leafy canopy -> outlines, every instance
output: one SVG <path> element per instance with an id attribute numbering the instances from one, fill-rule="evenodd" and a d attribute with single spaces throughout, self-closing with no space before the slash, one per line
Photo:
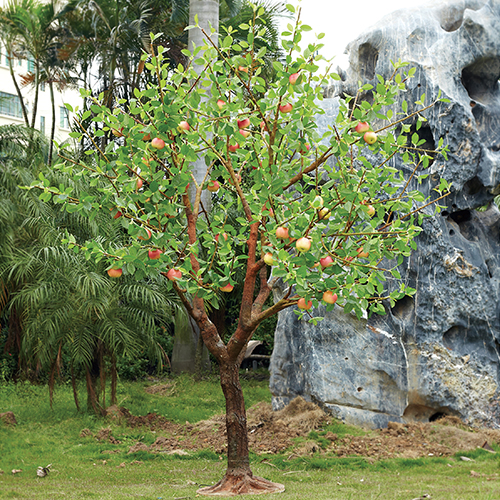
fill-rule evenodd
<path id="1" fill-rule="evenodd" d="M 170 282 L 181 296 L 207 300 L 217 305 L 220 288 L 231 289 L 237 275 L 249 277 L 264 287 L 266 282 L 249 269 L 266 269 L 262 256 L 268 252 L 274 262 L 271 284 L 281 278 L 286 293 L 276 305 L 259 313 L 258 321 L 296 303 L 301 296 L 317 305 L 327 291 L 337 294 L 337 303 L 360 316 L 366 311 L 384 313 L 383 299 L 393 302 L 414 291 L 403 283 L 389 294 L 383 289 L 387 275 L 400 279 L 397 266 L 410 253 L 420 229 L 418 224 L 432 203 L 417 190 L 410 190 L 410 180 L 426 177 L 425 169 L 439 151 L 423 151 L 418 134 L 409 135 L 410 124 L 425 122 L 424 111 L 436 104 L 421 96 L 414 112 L 391 110 L 414 70 L 400 62 L 394 63 L 394 74 L 386 81 L 380 77 L 377 86 L 363 85 L 357 96 L 346 96 L 340 103 L 338 118 L 324 131 L 318 130 L 317 117 L 322 114 L 323 88 L 339 75 L 319 76 L 320 42 L 300 49 L 301 34 L 312 29 L 298 19 L 295 26 L 289 24 L 282 44 L 286 54 L 283 62 L 274 62 L 275 80 L 266 80 L 261 73 L 267 45 L 258 42 L 266 33 L 255 21 L 264 11 L 255 6 L 253 22 L 237 27 L 247 35 L 235 42 L 230 26 L 215 47 L 211 42 L 184 54 L 205 68 L 201 76 L 181 64 L 172 72 L 162 46 L 154 56 L 142 55 L 156 83 L 141 91 L 137 89 L 127 108 L 122 100 L 107 108 L 101 95 L 81 117 L 80 124 L 89 118 L 103 126 L 93 135 L 82 127 L 71 134 L 77 139 L 91 140 L 94 146 L 84 161 L 76 161 L 63 154 L 59 167 L 76 177 L 88 175 L 96 186 L 99 178 L 108 182 L 98 193 L 73 196 L 70 188 L 52 186 L 43 178 L 35 185 L 43 191 L 39 197 L 64 203 L 68 211 L 78 211 L 94 217 L 98 210 L 107 211 L 128 234 L 126 245 L 91 241 L 79 247 L 70 235 L 67 242 L 90 259 L 106 259 L 111 266 L 140 278 L 179 269 L 182 276 Z M 209 213 L 201 201 L 201 193 L 216 180 L 221 185 L 214 197 L 219 201 Z M 206 173 L 202 183 L 196 183 L 190 169 L 198 156 L 205 160 Z M 375 134 L 375 142 L 369 146 L 355 126 L 365 122 Z M 408 174 L 391 166 L 391 158 L 401 154 Z M 440 179 L 434 200 L 446 195 L 448 184 Z M 309 250 L 297 251 L 296 242 L 306 237 L 312 245 Z M 236 207 L 240 214 L 235 224 L 227 224 L 228 213 Z M 279 238 L 278 227 L 287 228 L 289 238 Z M 320 258 L 331 257 L 329 267 L 319 265 Z M 160 258 L 149 258 L 154 250 L 161 250 Z M 91 99 L 90 92 L 82 91 L 82 96 Z M 113 133 L 116 140 L 103 141 Z M 188 197 L 188 184 L 195 194 Z M 360 97 L 370 93 L 369 101 Z"/>

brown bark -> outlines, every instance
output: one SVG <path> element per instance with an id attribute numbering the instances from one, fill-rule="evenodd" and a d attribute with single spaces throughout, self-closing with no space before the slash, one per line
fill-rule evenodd
<path id="1" fill-rule="evenodd" d="M 234 361 L 220 363 L 220 371 L 221 385 L 226 401 L 226 425 L 228 444 L 227 454 L 228 458 L 228 464 L 225 476 L 216 485 L 199 489 L 196 493 L 207 496 L 230 496 L 244 494 L 278 493 L 284 491 L 284 484 L 274 483 L 260 477 L 254 476 L 250 468 L 246 413 L 243 394 L 239 378 L 239 369 L 244 353 L 243 349 L 238 358 Z"/>
<path id="2" fill-rule="evenodd" d="M 112 405 L 116 405 L 117 403 L 117 378 L 116 359 L 114 355 L 112 356 L 111 365 L 111 397 L 110 404 Z"/>
<path id="3" fill-rule="evenodd" d="M 72 364 L 71 367 L 71 380 L 73 392 L 74 399 L 77 410 L 78 411 L 80 411 L 80 407 L 79 403 L 78 394 L 77 388 L 75 375 L 74 372 L 74 368 Z"/>
<path id="4" fill-rule="evenodd" d="M 210 496 L 231 496 L 239 494 L 251 494 L 272 493 L 284 491 L 284 485 L 253 476 L 250 468 L 245 405 L 239 378 L 239 368 L 245 352 L 245 346 L 259 322 L 257 318 L 262 308 L 254 311 L 252 306 L 256 280 L 264 264 L 262 259 L 256 259 L 256 251 L 259 232 L 259 223 L 252 223 L 248 243 L 248 251 L 247 270 L 238 327 L 226 346 L 222 340 L 216 327 L 207 314 L 203 298 L 196 296 L 189 300 L 184 291 L 174 281 L 173 286 L 189 314 L 199 327 L 201 336 L 210 353 L 216 358 L 220 368 L 221 385 L 226 401 L 226 423 L 228 447 L 228 466 L 224 478 L 216 485 L 199 489 L 198 494 Z M 187 221 L 187 230 L 190 244 L 194 245 L 197 241 L 196 228 L 196 220 L 197 214 L 193 212 L 189 197 L 185 193 L 183 200 Z M 251 221 L 251 212 L 236 180 L 234 171 L 230 165 L 228 169 L 232 177 L 246 213 Z M 200 266 L 195 253 L 191 251 L 190 258 L 193 275 L 197 276 Z"/>

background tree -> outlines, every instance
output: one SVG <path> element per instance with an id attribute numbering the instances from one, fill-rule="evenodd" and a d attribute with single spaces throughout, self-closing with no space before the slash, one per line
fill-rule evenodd
<path id="1" fill-rule="evenodd" d="M 299 44 L 303 32 L 312 29 L 298 19 L 294 29 L 284 33 L 285 62 L 275 62 L 276 81 L 266 81 L 262 76 L 266 46 L 256 50 L 256 42 L 266 31 L 257 27 L 256 19 L 264 13 L 262 8 L 254 7 L 255 20 L 240 28 L 247 31 L 246 40 L 235 43 L 230 26 L 217 47 L 208 40 L 202 55 L 185 53 L 186 57 L 202 59 L 204 69 L 201 86 L 192 83 L 198 76 L 192 67 L 178 67 L 172 76 L 161 47 L 145 68 L 158 78 L 158 84 L 136 93 L 128 108 L 110 108 L 96 99 L 91 107 L 95 117 L 106 129 L 122 130 L 123 143 L 95 149 L 87 163 L 61 165 L 73 178 L 88 177 L 94 183 L 103 178 L 108 184 L 95 194 L 74 195 L 70 188 L 59 189 L 46 182 L 33 185 L 68 210 L 95 217 L 99 211 L 120 213 L 121 224 L 130 238 L 120 247 L 93 240 L 82 244 L 68 237 L 68 245 L 92 260 L 106 259 L 110 267 L 138 277 L 165 275 L 199 329 L 206 345 L 219 364 L 221 383 L 226 402 L 226 424 L 228 443 L 228 466 L 225 476 L 217 485 L 199 490 L 202 495 L 283 491 L 283 486 L 252 476 L 249 459 L 245 409 L 238 371 L 248 341 L 260 322 L 286 308 L 296 306 L 300 318 L 319 321 L 307 312 L 321 303 L 330 311 L 337 304 L 359 316 L 385 312 L 383 301 L 391 303 L 415 291 L 404 284 L 388 293 L 383 286 L 387 276 L 399 278 L 396 266 L 410 253 L 414 237 L 419 233 L 418 220 L 428 214 L 432 200 L 425 200 L 420 192 L 409 189 L 410 179 L 421 176 L 433 153 L 423 150 L 417 133 L 408 141 L 409 123 L 425 120 L 423 113 L 435 104 L 418 101 L 414 112 L 402 111 L 397 115 L 389 108 L 415 70 L 404 72 L 404 64 L 396 63 L 393 76 L 376 87 L 365 85 L 358 96 L 345 96 L 336 121 L 328 131 L 319 136 L 315 118 L 322 110 L 318 103 L 329 78 L 318 76 L 318 43 L 302 50 Z M 243 291 L 238 324 L 232 336 L 225 343 L 207 313 L 207 301 L 217 307 L 219 290 L 229 292 L 241 275 Z M 221 210 L 208 213 L 199 202 L 205 189 L 222 198 Z M 391 166 L 391 158 L 401 153 L 411 172 L 408 178 Z M 191 169 L 200 154 L 204 154 L 205 176 L 198 182 Z M 285 292 L 272 306 L 264 306 L 277 281 Z M 241 212 L 234 225 L 227 224 L 227 213 L 234 208 Z M 436 200 L 448 188 L 443 179 L 436 186 Z M 196 188 L 193 199 L 187 193 L 190 183 Z M 370 92 L 370 101 L 361 101 L 360 95 Z"/>
<path id="2" fill-rule="evenodd" d="M 75 193 L 90 192 L 94 190 L 84 178 L 74 183 L 65 172 L 52 172 L 46 165 L 48 143 L 37 131 L 19 126 L 0 127 L 0 281 L 2 295 L 0 314 L 8 323 L 7 349 L 19 359 L 19 366 L 26 378 L 32 379 L 47 372 L 52 395 L 56 375 L 64 372 L 71 375 L 77 407 L 76 374 L 82 374 L 86 379 L 88 408 L 101 415 L 106 409 L 106 373 L 111 375 L 110 404 L 116 404 L 117 361 L 124 356 L 136 356 L 144 349 L 159 366 L 169 363 L 157 339 L 158 333 L 170 323 L 170 317 L 179 306 L 173 291 L 167 290 L 163 276 L 141 281 L 130 279 L 117 282 L 105 274 L 105 263 L 89 261 L 60 243 L 67 232 L 80 242 L 92 239 L 119 245 L 123 238 L 123 231 L 118 221 L 104 213 L 92 220 L 64 210 L 59 204 L 45 203 L 31 192 L 20 189 L 18 185 L 25 185 L 40 177 L 49 179 L 51 183 L 69 185 Z"/>

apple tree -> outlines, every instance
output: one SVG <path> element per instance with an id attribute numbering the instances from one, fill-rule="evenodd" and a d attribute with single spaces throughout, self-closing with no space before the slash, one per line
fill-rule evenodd
<path id="1" fill-rule="evenodd" d="M 283 486 L 253 476 L 250 468 L 244 400 L 238 376 L 246 344 L 261 321 L 291 306 L 304 321 L 319 321 L 308 312 L 322 303 L 328 311 L 340 306 L 357 314 L 384 314 L 383 300 L 391 303 L 414 291 L 404 285 L 388 294 L 383 284 L 388 275 L 400 278 L 396 267 L 414 248 L 421 218 L 432 212 L 430 205 L 446 193 L 447 183 L 441 179 L 432 200 L 426 200 L 418 190 L 410 190 L 410 179 L 423 175 L 431 157 L 441 153 L 421 149 L 418 135 L 409 136 L 410 124 L 425 121 L 425 111 L 436 103 L 421 99 L 412 113 L 390 108 L 414 71 L 397 62 L 389 80 L 361 87 L 359 95 L 342 99 L 337 120 L 320 136 L 316 122 L 324 87 L 339 77 L 334 74 L 319 75 L 320 42 L 301 48 L 302 33 L 311 29 L 299 20 L 284 33 L 285 60 L 274 63 L 277 79 L 267 82 L 261 75 L 265 46 L 254 51 L 256 40 L 265 36 L 265 29 L 256 28 L 255 20 L 263 11 L 256 6 L 254 22 L 238 27 L 247 31 L 247 40 L 233 41 L 231 26 L 220 36 L 218 48 L 207 39 L 206 46 L 185 54 L 205 70 L 198 76 L 190 65 L 170 71 L 163 49 L 143 58 L 156 83 L 136 93 L 128 106 L 121 100 L 110 108 L 97 98 L 76 125 L 90 118 L 102 126 L 94 135 L 81 126 L 72 136 L 94 144 L 84 161 L 72 159 L 69 153 L 62 153 L 59 166 L 76 177 L 85 176 L 97 185 L 97 180 L 107 180 L 99 195 L 72 196 L 71 188 L 50 186 L 43 177 L 36 185 L 41 197 L 65 204 L 66 209 L 93 217 L 102 209 L 128 232 L 127 245 L 105 245 L 99 241 L 80 242 L 68 235 L 68 244 L 87 258 L 108 261 L 110 275 L 132 274 L 139 278 L 163 274 L 199 328 L 205 344 L 218 363 L 226 407 L 228 470 L 217 485 L 199 490 L 204 495 L 283 491 Z M 207 313 L 207 304 L 217 308 L 222 293 L 231 291 L 241 275 L 243 292 L 237 328 L 225 344 Z M 207 170 L 202 182 L 196 182 L 190 169 L 197 159 L 202 157 Z M 277 281 L 287 292 L 271 306 L 264 305 Z M 406 175 L 390 166 L 394 155 L 401 155 L 412 175 Z M 204 189 L 216 200 L 210 211 L 201 203 Z M 111 132 L 118 138 L 101 148 L 100 136 Z M 228 224 L 228 212 L 237 210 L 236 223 Z M 371 93 L 370 101 L 359 97 Z"/>

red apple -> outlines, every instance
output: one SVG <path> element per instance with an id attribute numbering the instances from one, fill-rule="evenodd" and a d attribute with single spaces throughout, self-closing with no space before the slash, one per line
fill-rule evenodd
<path id="1" fill-rule="evenodd" d="M 179 269 L 171 268 L 167 273 L 167 278 L 172 281 L 175 281 L 181 278 L 182 277 L 182 273 Z"/>
<path id="2" fill-rule="evenodd" d="M 260 127 L 262 131 L 268 131 L 268 128 L 265 121 L 263 119 L 260 123 Z"/>
<path id="3" fill-rule="evenodd" d="M 228 283 L 227 285 L 220 287 L 220 290 L 223 292 L 229 293 L 230 292 L 234 289 L 234 286 Z"/>
<path id="4" fill-rule="evenodd" d="M 376 212 L 375 208 L 371 205 L 369 205 L 371 204 L 367 205 L 367 211 L 369 216 L 372 217 L 374 216 Z"/>
<path id="5" fill-rule="evenodd" d="M 307 310 L 311 309 L 312 305 L 312 301 L 307 301 L 307 304 L 304 298 L 300 298 L 297 303 L 297 305 L 299 308 L 300 309 Z"/>
<path id="6" fill-rule="evenodd" d="M 237 120 L 237 124 L 239 129 L 242 129 L 247 127 L 250 125 L 250 121 L 249 118 L 245 118 L 241 120 Z"/>
<path id="7" fill-rule="evenodd" d="M 268 252 L 264 254 L 263 259 L 266 264 L 270 266 L 274 265 L 274 259 L 272 253 Z"/>
<path id="8" fill-rule="evenodd" d="M 183 133 L 189 130 L 190 130 L 190 126 L 188 122 L 186 121 L 182 121 L 179 123 L 178 130 L 182 133 Z"/>
<path id="9" fill-rule="evenodd" d="M 369 131 L 369 124 L 366 122 L 360 122 L 356 125 L 355 130 L 356 132 L 362 134 Z"/>
<path id="10" fill-rule="evenodd" d="M 309 238 L 305 237 L 300 237 L 296 242 L 296 247 L 299 252 L 305 252 L 309 250 L 311 246 L 311 241 Z"/>
<path id="11" fill-rule="evenodd" d="M 222 233 L 222 236 L 226 242 L 228 240 L 228 236 L 226 232 Z M 219 240 L 219 236 L 221 235 L 217 234 L 215 237 L 215 241 L 218 242 Z"/>
<path id="12" fill-rule="evenodd" d="M 249 71 L 247 67 L 242 66 L 238 66 L 238 70 L 243 72 L 248 73 L 248 71 Z"/>
<path id="13" fill-rule="evenodd" d="M 240 184 L 242 180 L 241 176 L 240 174 L 236 174 L 236 180 L 238 184 Z M 229 178 L 229 182 L 231 185 L 235 185 L 234 184 L 232 177 Z"/>
<path id="14" fill-rule="evenodd" d="M 211 192 L 216 192 L 219 190 L 220 186 L 219 182 L 216 180 L 210 180 L 208 183 L 207 189 Z"/>
<path id="15" fill-rule="evenodd" d="M 320 259 L 320 265 L 324 268 L 326 268 L 331 266 L 335 263 L 334 262 L 333 258 L 329 255 L 327 255 L 327 256 Z"/>
<path id="16" fill-rule="evenodd" d="M 233 144 L 235 145 L 230 144 L 228 147 L 228 150 L 231 152 L 235 152 L 240 148 L 239 144 Z"/>
<path id="17" fill-rule="evenodd" d="M 112 269 L 108 269 L 107 272 L 108 275 L 113 278 L 117 278 L 121 276 L 122 274 L 122 270 L 121 268 L 117 269 L 113 268 Z"/>
<path id="18" fill-rule="evenodd" d="M 286 228 L 281 226 L 276 229 L 276 237 L 279 239 L 288 239 L 289 237 L 289 233 L 288 228 Z"/>
<path id="19" fill-rule="evenodd" d="M 323 301 L 329 304 L 335 304 L 338 298 L 337 294 L 332 292 L 333 291 L 325 291 L 322 298 L 323 298 Z"/>
<path id="20" fill-rule="evenodd" d="M 149 249 L 151 250 L 148 251 L 148 255 L 150 259 L 155 260 L 159 259 L 162 253 L 162 251 L 158 249 L 154 250 Z"/>
<path id="21" fill-rule="evenodd" d="M 217 100 L 217 105 L 222 112 L 222 108 L 225 106 L 226 102 L 224 100 L 220 99 Z"/>
<path id="22" fill-rule="evenodd" d="M 359 247 L 357 251 L 358 252 L 357 255 L 358 258 L 367 258 L 369 256 L 369 252 L 367 252 L 363 251 L 363 247 Z"/>
<path id="23" fill-rule="evenodd" d="M 151 142 L 151 146 L 154 148 L 159 150 L 164 148 L 165 147 L 165 143 L 161 138 L 155 137 Z"/>
<path id="24" fill-rule="evenodd" d="M 289 76 L 289 80 L 290 84 L 295 85 L 296 82 L 300 75 L 298 74 L 300 73 L 294 73 Z"/>
<path id="25" fill-rule="evenodd" d="M 139 132 L 146 135 L 143 135 L 142 140 L 145 141 L 149 141 L 151 138 L 150 133 L 147 133 L 147 134 L 143 131 Z"/>
<path id="26" fill-rule="evenodd" d="M 138 178 L 136 184 L 137 189 L 140 189 L 143 185 L 143 180 L 140 178 Z"/>
<path id="27" fill-rule="evenodd" d="M 302 147 L 301 146 L 300 153 L 303 154 L 308 154 L 306 153 L 310 150 L 310 146 L 307 142 L 305 145 L 305 149 Z"/>
<path id="28" fill-rule="evenodd" d="M 377 140 L 377 135 L 376 133 L 372 131 L 369 131 L 364 134 L 363 138 L 366 143 L 370 145 L 374 144 Z"/>
<path id="29" fill-rule="evenodd" d="M 151 231 L 147 228 L 145 228 L 146 234 L 147 232 L 147 237 L 142 236 L 144 235 L 139 235 L 138 238 L 140 240 L 148 240 L 150 239 L 152 235 Z"/>
<path id="30" fill-rule="evenodd" d="M 244 138 L 248 138 L 246 137 L 250 136 L 250 131 L 249 131 L 245 129 L 240 129 L 239 132 Z"/>
<path id="31" fill-rule="evenodd" d="M 271 208 L 267 208 L 267 202 L 266 202 L 263 207 L 263 212 L 267 212 L 269 213 L 265 215 L 269 215 L 270 217 L 274 217 L 274 210 Z"/>
<path id="32" fill-rule="evenodd" d="M 114 129 L 113 127 L 112 131 L 113 135 L 115 135 L 117 137 L 122 137 L 123 135 L 123 131 L 124 127 L 121 127 L 120 130 Z"/>
<path id="33" fill-rule="evenodd" d="M 288 103 L 281 105 L 279 107 L 280 112 L 284 114 L 290 113 L 291 112 L 293 108 L 292 104 Z"/>
<path id="34" fill-rule="evenodd" d="M 152 160 L 142 157 L 142 161 L 145 165 L 149 167 L 150 165 L 150 161 Z"/>

